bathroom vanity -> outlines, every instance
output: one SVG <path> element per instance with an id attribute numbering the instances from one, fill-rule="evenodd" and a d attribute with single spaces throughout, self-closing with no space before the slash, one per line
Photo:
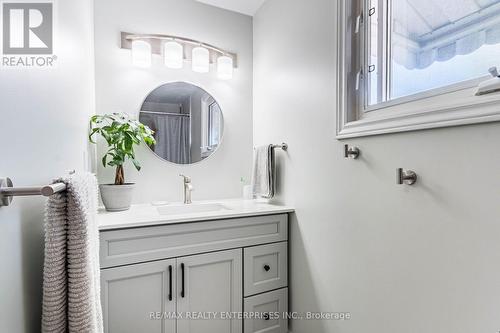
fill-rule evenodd
<path id="1" fill-rule="evenodd" d="M 105 333 L 161 333 L 219 333 L 262 332 L 287 333 L 287 319 L 282 315 L 288 311 L 287 267 L 288 247 L 288 215 L 293 212 L 293 208 L 240 200 L 220 203 L 204 203 L 188 205 L 166 205 L 162 206 L 144 205 L 133 206 L 128 212 L 99 214 L 100 236 L 101 294 Z"/>

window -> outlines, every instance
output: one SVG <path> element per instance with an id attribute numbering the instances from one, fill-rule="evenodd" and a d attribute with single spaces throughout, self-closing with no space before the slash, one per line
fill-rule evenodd
<path id="1" fill-rule="evenodd" d="M 213 147 L 218 145 L 220 141 L 220 115 L 221 113 L 220 106 L 215 102 L 209 105 L 208 114 L 208 137 L 207 141 L 209 146 Z"/>
<path id="2" fill-rule="evenodd" d="M 201 130 L 202 146 L 201 145 L 202 158 L 208 157 L 219 146 L 223 129 L 223 125 L 222 112 L 220 107 L 218 103 L 214 99 L 210 97 L 202 101 L 201 126 Z"/>
<path id="3" fill-rule="evenodd" d="M 491 110 L 494 103 L 500 101 L 499 94 L 478 97 L 474 94 L 478 83 L 484 81 L 490 67 L 500 66 L 500 0 L 341 0 L 339 4 L 339 113 L 338 137 L 342 137 L 377 134 L 390 132 L 500 120 L 500 112 Z"/>

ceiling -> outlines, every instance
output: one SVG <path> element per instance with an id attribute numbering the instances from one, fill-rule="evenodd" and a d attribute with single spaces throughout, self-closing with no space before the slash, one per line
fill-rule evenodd
<path id="1" fill-rule="evenodd" d="M 158 103 L 163 103 L 182 104 L 185 100 L 189 101 L 192 96 L 208 95 L 205 91 L 198 87 L 193 85 L 181 82 L 176 82 L 162 85 L 151 92 L 146 99 L 147 102 Z"/>
<path id="2" fill-rule="evenodd" d="M 266 0 L 195 0 L 197 1 L 218 7 L 252 16 L 253 16 Z"/>

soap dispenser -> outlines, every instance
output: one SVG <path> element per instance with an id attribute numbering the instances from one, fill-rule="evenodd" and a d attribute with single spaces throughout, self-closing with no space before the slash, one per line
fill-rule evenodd
<path id="1" fill-rule="evenodd" d="M 252 200 L 254 199 L 253 186 L 251 185 L 247 185 L 244 177 L 242 177 L 241 176 L 240 181 L 242 185 L 243 193 L 243 199 L 246 200 Z"/>

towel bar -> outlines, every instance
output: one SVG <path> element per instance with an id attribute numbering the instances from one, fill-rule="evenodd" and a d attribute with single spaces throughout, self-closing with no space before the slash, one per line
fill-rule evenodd
<path id="1" fill-rule="evenodd" d="M 9 206 L 12 201 L 12 198 L 18 196 L 36 196 L 41 195 L 47 197 L 52 195 L 66 190 L 66 185 L 63 183 L 57 183 L 49 185 L 34 187 L 13 187 L 12 181 L 8 178 L 0 178 L 0 206 Z"/>
<path id="2" fill-rule="evenodd" d="M 288 145 L 287 143 L 284 143 L 275 145 L 271 146 L 274 148 L 278 148 L 283 150 L 286 151 L 288 150 Z"/>

